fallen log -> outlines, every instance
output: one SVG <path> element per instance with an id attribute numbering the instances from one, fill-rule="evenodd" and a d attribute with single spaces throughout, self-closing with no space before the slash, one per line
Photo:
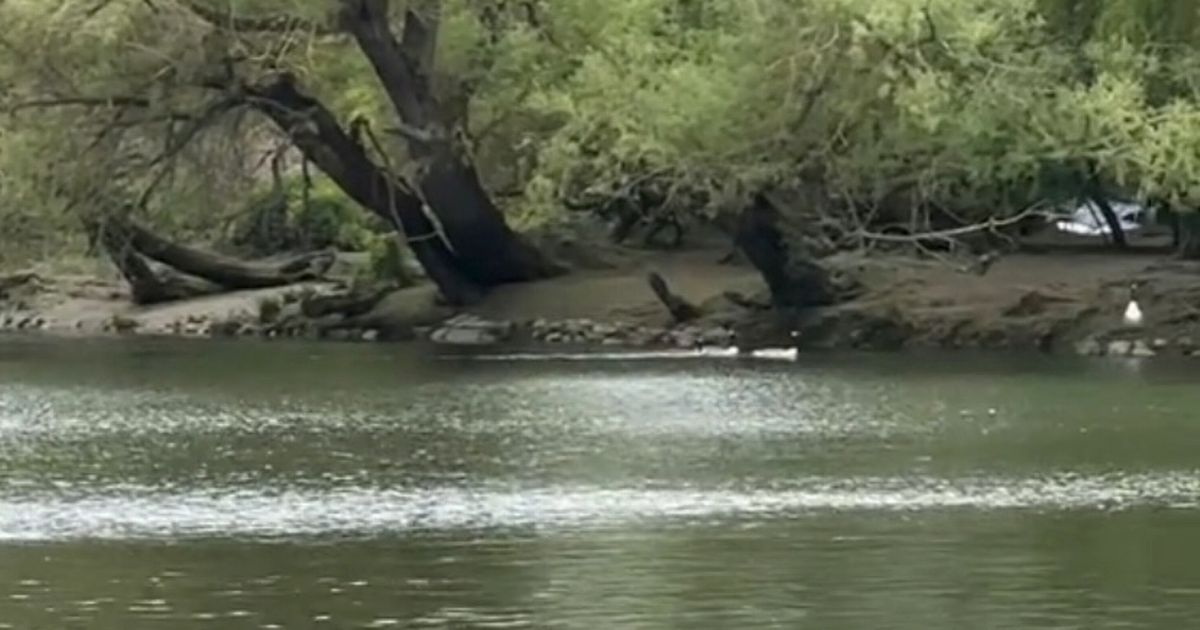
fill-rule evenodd
<path id="1" fill-rule="evenodd" d="M 213 294 L 221 292 L 222 288 L 210 282 L 175 272 L 169 269 L 155 269 L 146 258 L 133 249 L 127 239 L 117 231 L 101 228 L 97 231 L 99 244 L 108 255 L 130 287 L 131 299 L 137 305 L 150 305 Z"/>
<path id="2" fill-rule="evenodd" d="M 177 243 L 160 236 L 130 219 L 110 217 L 104 231 L 122 240 L 137 253 L 180 271 L 206 280 L 231 290 L 277 287 L 321 278 L 336 261 L 333 252 L 320 252 L 297 255 L 280 261 L 246 261 L 206 250 Z"/>

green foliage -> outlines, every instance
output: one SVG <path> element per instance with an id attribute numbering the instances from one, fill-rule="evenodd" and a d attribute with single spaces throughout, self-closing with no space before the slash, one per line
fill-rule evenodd
<path id="1" fill-rule="evenodd" d="M 329 179 L 319 175 L 313 176 L 311 188 L 305 197 L 305 179 L 301 174 L 283 177 L 282 191 L 276 190 L 274 183 L 261 185 L 252 193 L 246 207 L 245 218 L 254 221 L 258 214 L 276 206 L 280 201 L 280 195 L 287 208 L 287 234 L 279 236 L 287 241 L 274 244 L 278 249 L 318 249 L 331 248 L 351 252 L 364 252 L 369 250 L 375 237 L 387 229 L 371 215 L 367 215 Z"/>
<path id="2" fill-rule="evenodd" d="M 334 247 L 344 251 L 364 251 L 373 232 L 379 229 L 377 223 L 373 221 L 330 183 L 315 186 L 307 206 L 295 191 L 291 196 L 292 221 L 301 242 L 312 248 Z"/>
<path id="3" fill-rule="evenodd" d="M 385 282 L 397 282 L 401 286 L 408 286 L 414 283 L 411 271 L 411 254 L 407 247 L 402 246 L 399 240 L 393 235 L 375 235 L 367 242 L 367 251 L 369 255 L 368 264 L 362 271 L 360 280 L 368 283 Z"/>
<path id="4" fill-rule="evenodd" d="M 667 198 L 680 209 L 711 216 L 740 206 L 747 192 L 769 183 L 818 185 L 837 201 L 835 211 L 884 222 L 910 222 L 919 211 L 939 207 L 967 221 L 1016 212 L 1036 200 L 1070 197 L 1091 166 L 1114 192 L 1167 199 L 1181 209 L 1200 205 L 1200 3 L 1190 0 L 579 0 L 504 2 L 442 0 L 435 83 L 446 117 L 463 123 L 486 184 L 507 194 L 512 220 L 524 226 L 561 219 L 564 200 L 592 191 L 613 191 L 651 177 L 667 184 Z M 40 229 L 51 240 L 78 221 L 61 212 L 65 199 L 137 194 L 156 184 L 146 212 L 173 231 L 212 236 L 214 208 L 239 208 L 268 198 L 254 157 L 279 140 L 277 129 L 243 110 L 224 113 L 169 159 L 170 177 L 159 178 L 162 154 L 214 100 L 213 90 L 197 87 L 233 54 L 245 79 L 286 68 L 344 120 L 367 119 L 388 154 L 374 158 L 401 173 L 410 168 L 401 144 L 385 131 L 396 119 L 371 67 L 351 42 L 302 29 L 242 36 L 217 30 L 176 3 L 113 0 L 94 13 L 92 0 L 62 0 L 50 11 L 42 0 L 4 0 L 0 17 L 6 28 L 0 71 L 0 219 L 22 214 L 28 241 Z M 399 269 L 379 226 L 320 176 L 305 205 L 298 177 L 285 181 L 292 222 L 312 245 L 369 252 L 378 269 Z M 325 24 L 335 4 L 295 0 L 205 0 L 205 6 L 249 17 L 282 12 Z M 61 95 L 137 96 L 146 106 L 125 111 L 111 105 L 23 107 Z"/>
<path id="5" fill-rule="evenodd" d="M 528 180 L 525 210 L 541 217 L 554 216 L 560 199 L 590 187 L 612 189 L 649 172 L 670 172 L 683 189 L 702 189 L 710 213 L 765 182 L 818 182 L 852 206 L 883 211 L 882 219 L 906 219 L 911 209 L 940 206 L 967 220 L 1016 212 L 1034 201 L 1074 195 L 1088 164 L 1095 164 L 1103 181 L 1121 193 L 1168 198 L 1182 208 L 1200 203 L 1192 188 L 1200 158 L 1195 131 L 1197 54 L 1183 44 L 1197 40 L 1196 3 L 1179 1 L 1037 2 L 1030 0 L 811 0 L 807 2 L 754 2 L 737 11 L 727 2 L 689 2 L 686 21 L 671 2 L 645 2 L 594 12 L 568 2 L 554 13 L 579 19 L 574 29 L 599 33 L 589 46 L 580 46 L 571 76 L 529 95 L 524 107 L 567 121 L 542 139 L 538 167 Z M 1088 26 L 1077 29 L 1084 9 Z"/>

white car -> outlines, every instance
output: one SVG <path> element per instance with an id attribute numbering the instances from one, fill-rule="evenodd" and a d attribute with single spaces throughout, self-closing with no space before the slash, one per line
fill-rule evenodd
<path id="1" fill-rule="evenodd" d="M 1110 234 L 1110 229 L 1099 207 L 1092 200 L 1076 207 L 1071 214 L 1071 218 L 1057 221 L 1055 225 L 1059 231 L 1085 236 L 1105 236 Z M 1142 229 L 1146 224 L 1154 220 L 1153 211 L 1139 204 L 1111 201 L 1110 205 L 1117 217 L 1123 232 L 1132 233 Z"/>

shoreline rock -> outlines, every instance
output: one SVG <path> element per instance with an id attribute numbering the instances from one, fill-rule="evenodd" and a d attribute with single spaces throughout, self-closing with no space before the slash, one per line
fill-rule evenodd
<path id="1" fill-rule="evenodd" d="M 329 280 L 269 290 L 242 291 L 150 307 L 133 307 L 116 283 L 83 276 L 57 276 L 23 286 L 0 301 L 0 331 L 44 335 L 245 339 L 300 339 L 371 343 L 415 340 L 444 346 L 611 349 L 798 346 L 802 350 L 873 351 L 938 350 L 1017 351 L 1096 357 L 1200 356 L 1200 286 L 1195 280 L 1200 265 L 1144 268 L 1130 264 L 1119 274 L 1103 269 L 1079 275 L 1078 261 L 1059 261 L 1053 270 L 1063 281 L 1040 278 L 1034 283 L 1010 270 L 1006 279 L 966 280 L 940 269 L 890 259 L 859 261 L 870 290 L 848 302 L 797 314 L 721 297 L 734 287 L 753 294 L 758 278 L 746 279 L 693 257 L 685 263 L 693 282 L 680 285 L 701 304 L 702 318 L 675 326 L 642 284 L 640 272 L 609 273 L 506 287 L 474 311 L 456 313 L 436 300 L 436 292 L 427 284 L 392 291 L 362 309 L 341 308 L 324 313 L 306 312 L 305 303 L 323 298 L 353 297 L 353 283 Z M 1144 280 L 1147 323 L 1137 330 L 1122 326 L 1121 313 L 1127 299 L 1125 277 L 1132 273 Z M 1002 262 L 1041 271 L 1052 257 Z"/>
<path id="2" fill-rule="evenodd" d="M 266 324 L 257 314 L 244 311 L 221 319 L 191 314 L 162 326 L 147 326 L 134 315 L 117 314 L 102 323 L 96 336 L 132 337 L 211 338 L 301 339 L 364 343 L 418 340 L 444 346 L 475 347 L 514 345 L 537 348 L 569 347 L 600 350 L 623 349 L 686 349 L 743 345 L 746 339 L 729 324 L 652 326 L 630 321 L 601 321 L 588 318 L 511 320 L 495 320 L 467 313 L 456 314 L 431 325 L 413 326 L 410 335 L 392 336 L 372 327 L 338 326 L 339 322 L 308 318 L 286 311 Z M 965 339 L 953 325 L 943 334 L 932 334 L 908 322 L 894 322 L 887 327 L 892 333 L 904 328 L 910 335 L 877 335 L 878 321 L 873 318 L 827 314 L 810 318 L 808 324 L 798 323 L 801 349 L 837 350 L 972 349 L 1027 349 L 1053 353 L 1046 344 L 1026 345 L 1020 330 L 1007 335 L 981 334 L 979 340 Z M 1070 354 L 1086 357 L 1147 358 L 1163 356 L 1200 356 L 1194 337 L 1187 335 L 1170 338 L 1154 335 L 1132 336 L 1118 335 L 1090 335 L 1067 345 Z M 793 346 L 797 342 L 778 321 L 759 314 L 742 323 L 753 346 Z M 0 332 L 79 335 L 79 331 L 54 328 L 45 318 L 32 312 L 11 311 L 0 314 Z"/>

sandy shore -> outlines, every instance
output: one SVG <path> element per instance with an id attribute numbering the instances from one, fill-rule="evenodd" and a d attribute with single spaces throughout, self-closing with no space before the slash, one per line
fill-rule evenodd
<path id="1" fill-rule="evenodd" d="M 502 323 L 519 341 L 641 346 L 695 343 L 714 329 L 737 329 L 741 340 L 760 344 L 790 342 L 794 330 L 802 347 L 845 349 L 970 348 L 1032 350 L 1094 354 L 1195 354 L 1200 348 L 1200 264 L 1169 260 L 1161 254 L 1095 253 L 1017 254 L 1002 258 L 982 277 L 941 261 L 895 256 L 841 256 L 830 262 L 859 280 L 864 290 L 855 299 L 835 307 L 796 314 L 746 309 L 727 300 L 729 291 L 751 297 L 766 293 L 757 272 L 745 264 L 721 264 L 725 250 L 711 247 L 679 252 L 641 252 L 547 281 L 502 287 L 492 292 L 484 302 L 464 311 L 478 321 Z M 303 327 L 288 329 L 275 324 L 296 314 L 301 296 L 337 291 L 344 283 L 334 281 L 263 290 L 237 292 L 148 307 L 131 306 L 125 289 L 116 279 L 85 275 L 51 275 L 36 272 L 30 280 L 8 289 L 0 300 L 0 329 L 66 335 L 290 336 L 287 331 L 345 339 L 407 339 L 437 330 L 445 320 L 461 314 L 436 305 L 429 287 L 404 290 L 386 299 L 389 326 L 399 320 L 412 331 L 374 331 L 370 317 L 330 336 Z M 646 273 L 661 272 L 676 292 L 704 308 L 704 317 L 688 326 L 674 326 L 647 286 Z M 1143 284 L 1139 299 L 1147 320 L 1142 328 L 1126 329 L 1121 320 L 1131 281 Z M 566 331 L 554 336 L 544 330 Z"/>

